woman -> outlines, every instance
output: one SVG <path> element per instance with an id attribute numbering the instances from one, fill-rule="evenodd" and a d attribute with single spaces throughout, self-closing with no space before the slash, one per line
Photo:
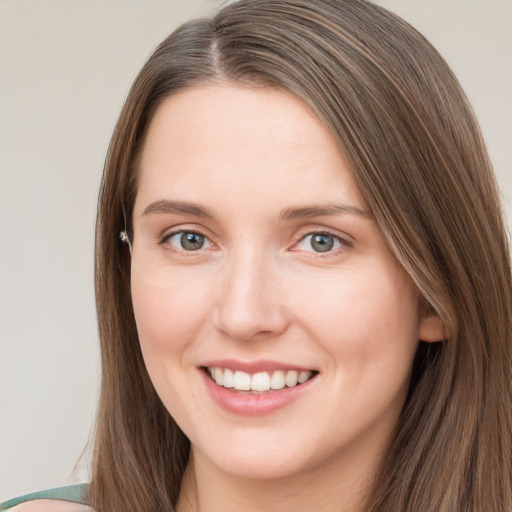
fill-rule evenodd
<path id="1" fill-rule="evenodd" d="M 482 138 L 467 101 L 451 71 L 425 39 L 399 18 L 366 1 L 290 0 L 241 0 L 227 6 L 211 20 L 196 20 L 181 27 L 160 45 L 135 81 L 117 125 L 107 159 L 98 210 L 96 278 L 103 376 L 92 477 L 86 499 L 97 511 L 158 510 L 198 511 L 243 510 L 468 511 L 511 510 L 511 280 L 508 248 L 494 178 Z M 22 506 L 44 511 L 42 501 Z M 80 506 L 60 503 L 65 511 Z"/>

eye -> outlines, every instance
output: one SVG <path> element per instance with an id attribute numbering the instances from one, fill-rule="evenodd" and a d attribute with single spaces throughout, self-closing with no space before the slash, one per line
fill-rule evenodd
<path id="1" fill-rule="evenodd" d="M 172 248 L 181 251 L 188 251 L 186 252 L 197 251 L 212 246 L 212 244 L 206 236 L 200 233 L 192 231 L 180 231 L 169 234 L 161 243 L 166 243 L 172 246 Z"/>
<path id="2" fill-rule="evenodd" d="M 319 253 L 325 253 L 339 249 L 344 245 L 348 245 L 338 237 L 332 234 L 325 232 L 315 232 L 307 235 L 300 240 L 296 247 L 300 250 Z"/>

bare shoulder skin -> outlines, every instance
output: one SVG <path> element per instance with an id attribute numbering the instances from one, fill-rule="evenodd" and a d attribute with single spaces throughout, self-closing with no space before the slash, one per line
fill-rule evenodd
<path id="1" fill-rule="evenodd" d="M 82 504 L 67 501 L 50 499 L 37 499 L 35 500 L 25 502 L 18 505 L 9 510 L 9 512 L 82 512 L 94 512 L 92 508 Z"/>

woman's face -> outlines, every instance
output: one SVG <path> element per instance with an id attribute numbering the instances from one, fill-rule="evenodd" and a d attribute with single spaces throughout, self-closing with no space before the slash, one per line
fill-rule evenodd
<path id="1" fill-rule="evenodd" d="M 369 467 L 388 442 L 405 399 L 416 343 L 428 329 L 429 319 L 421 317 L 417 290 L 391 253 L 352 176 L 342 154 L 318 118 L 291 94 L 274 90 L 215 85 L 188 89 L 163 101 L 152 121 L 140 160 L 138 191 L 133 215 L 134 239 L 132 270 L 132 296 L 139 337 L 148 372 L 163 403 L 191 441 L 195 458 L 234 475 L 272 479 L 324 467 L 339 467 L 356 462 Z"/>

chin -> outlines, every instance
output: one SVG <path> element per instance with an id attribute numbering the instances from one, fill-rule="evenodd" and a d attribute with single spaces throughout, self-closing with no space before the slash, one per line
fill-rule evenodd
<path id="1" fill-rule="evenodd" d="M 305 442 L 288 442 L 280 436 L 269 438 L 256 430 L 250 435 L 244 436 L 244 442 L 236 442 L 232 439 L 227 442 L 215 447 L 210 444 L 204 451 L 196 447 L 192 449 L 197 457 L 208 460 L 209 465 L 216 467 L 223 472 L 243 479 L 264 480 L 273 480 L 284 479 L 312 469 L 320 463 L 322 458 L 319 454 L 305 449 Z"/>
<path id="2" fill-rule="evenodd" d="M 293 462 L 287 458 L 283 458 L 274 454 L 266 454 L 266 456 L 249 459 L 232 456 L 229 460 L 220 460 L 218 465 L 224 472 L 242 479 L 253 480 L 276 480 L 285 479 L 300 473 L 306 469 L 304 466 L 297 461 L 297 457 L 292 457 Z"/>

